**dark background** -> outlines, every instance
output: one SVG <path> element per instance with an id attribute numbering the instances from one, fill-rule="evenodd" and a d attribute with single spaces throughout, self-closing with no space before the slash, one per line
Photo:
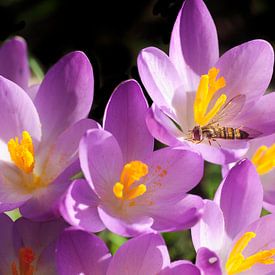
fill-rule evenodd
<path id="1" fill-rule="evenodd" d="M 0 0 L 0 42 L 14 35 L 21 35 L 27 40 L 30 54 L 37 58 L 45 71 L 63 55 L 71 50 L 82 50 L 88 55 L 94 68 L 95 76 L 95 98 L 91 114 L 93 118 L 101 120 L 106 103 L 112 91 L 119 82 L 130 77 L 138 78 L 136 66 L 136 58 L 138 53 L 142 48 L 153 45 L 167 50 L 171 31 L 177 14 L 184 0 L 180 0 L 96 1 L 44 0 Z M 272 27 L 274 19 L 275 1 L 267 0 L 205 0 L 216 24 L 220 41 L 220 48 L 221 52 L 243 42 L 256 38 L 264 38 L 274 45 L 275 33 Z"/>

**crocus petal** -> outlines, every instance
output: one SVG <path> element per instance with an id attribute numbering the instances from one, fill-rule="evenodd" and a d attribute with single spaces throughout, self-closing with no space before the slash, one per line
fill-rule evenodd
<path id="1" fill-rule="evenodd" d="M 64 170 L 56 179 L 47 186 L 40 188 L 36 189 L 32 194 L 32 198 L 28 200 L 25 204 L 20 207 L 20 212 L 23 217 L 34 220 L 39 221 L 43 221 L 53 219 L 55 219 L 60 216 L 59 209 L 59 205 L 61 197 L 62 197 L 70 184 L 71 184 L 73 176 L 75 176 L 80 170 L 80 165 L 78 160 Z"/>
<path id="2" fill-rule="evenodd" d="M 28 82 L 30 75 L 28 64 L 27 50 L 27 46 L 25 40 L 20 37 L 15 37 L 6 41 L 0 48 L 0 74 L 6 78 L 14 82 L 26 90 L 28 86 Z"/>
<path id="3" fill-rule="evenodd" d="M 145 120 L 146 114 L 148 109 L 148 105 L 140 86 L 135 80 L 130 80 L 123 82 L 116 88 L 109 101 L 105 111 L 103 128 L 112 133 L 116 139 L 120 146 L 124 157 L 124 161 L 128 162 L 135 159 L 143 160 L 149 154 L 153 151 L 153 138 L 148 131 Z"/>
<path id="4" fill-rule="evenodd" d="M 196 261 L 196 264 L 201 270 L 204 275 L 222 275 L 220 260 L 216 253 L 215 253 L 207 248 L 203 247 L 198 250 Z"/>
<path id="5" fill-rule="evenodd" d="M 43 149 L 43 143 L 40 147 L 41 155 L 47 155 L 44 157 L 37 158 L 36 167 L 41 166 L 41 171 L 44 164 L 45 166 L 45 159 L 50 159 L 50 163 L 44 170 L 44 172 L 49 178 L 54 177 L 59 174 L 63 171 L 74 162 L 78 159 L 78 152 L 80 140 L 87 130 L 91 129 L 95 129 L 101 127 L 94 120 L 90 119 L 82 119 L 66 129 L 63 133 L 59 135 L 53 143 L 47 146 L 45 143 Z M 36 153 L 40 155 L 40 152 Z"/>
<path id="6" fill-rule="evenodd" d="M 97 207 L 99 203 L 99 200 L 85 180 L 81 179 L 82 180 L 77 180 L 72 183 L 67 191 L 61 204 L 60 209 L 61 214 L 67 222 L 74 226 L 85 230 L 89 232 L 97 232 L 102 231 L 105 227 L 101 221 L 98 214 Z"/>
<path id="7" fill-rule="evenodd" d="M 191 230 L 193 243 L 197 252 L 201 247 L 206 247 L 214 251 L 219 251 L 223 244 L 224 240 L 224 221 L 223 214 L 219 206 L 214 202 L 209 200 L 205 200 L 202 218 Z"/>
<path id="8" fill-rule="evenodd" d="M 86 134 L 81 141 L 79 150 L 81 167 L 85 177 L 88 181 L 91 186 L 100 197 L 105 197 L 109 195 L 110 191 L 112 192 L 113 186 L 119 179 L 122 168 L 123 159 L 121 150 L 116 140 L 112 134 L 106 131 L 98 129 L 100 130 L 89 130 Z"/>
<path id="9" fill-rule="evenodd" d="M 273 92 L 268 94 L 261 97 L 252 108 L 251 108 L 244 114 L 239 117 L 235 123 L 237 123 L 240 125 L 244 125 L 249 128 L 258 132 L 257 134 L 265 135 L 269 135 L 274 133 L 275 125 L 274 105 L 275 103 L 275 93 Z"/>
<path id="10" fill-rule="evenodd" d="M 153 104 L 151 109 L 149 109 L 147 115 L 146 120 L 147 126 L 150 132 L 156 139 L 165 144 L 171 146 L 175 146 L 181 144 L 181 142 L 176 138 L 181 136 L 182 134 L 180 131 L 170 119 L 154 104 Z"/>
<path id="11" fill-rule="evenodd" d="M 93 98 L 93 73 L 91 64 L 83 52 L 72 52 L 65 56 L 49 70 L 41 84 L 35 100 L 35 104 L 39 113 L 43 130 L 43 140 L 53 139 L 74 123 L 87 116 L 91 106 Z"/>
<path id="12" fill-rule="evenodd" d="M 228 99 L 232 98 L 237 95 L 242 94 L 246 95 L 246 104 L 257 102 L 257 101 L 263 94 L 266 90 L 271 79 L 273 71 L 274 55 L 272 46 L 267 42 L 263 40 L 253 40 L 240 45 L 231 49 L 224 54 L 215 65 L 216 68 L 220 69 L 219 75 L 224 77 L 226 81 L 226 86 L 223 90 L 227 95 Z"/>
<path id="13" fill-rule="evenodd" d="M 169 264 L 171 265 L 167 267 L 159 273 L 157 274 L 160 275 L 173 275 L 184 274 L 200 275 L 201 273 L 198 267 L 197 267 L 193 264 L 192 263 L 187 261 L 180 260 Z"/>
<path id="14" fill-rule="evenodd" d="M 24 247 L 28 247 L 32 249 L 35 254 L 37 258 L 39 258 L 44 249 L 56 241 L 57 238 L 67 225 L 62 219 L 58 220 L 45 222 L 41 223 L 28 220 L 24 218 L 21 218 L 15 221 L 13 233 L 15 251 L 18 252 L 20 248 Z"/>
<path id="15" fill-rule="evenodd" d="M 189 144 L 193 149 L 199 151 L 202 155 L 203 158 L 209 162 L 222 165 L 224 164 L 233 162 L 239 159 L 247 152 L 248 148 L 248 143 L 247 141 L 237 140 L 224 140 L 218 139 L 218 143 L 214 141 L 211 142 L 211 145 L 207 143 L 199 143 L 201 144 L 189 143 Z"/>
<path id="16" fill-rule="evenodd" d="M 203 160 L 200 154 L 194 151 L 189 150 L 185 148 L 180 147 L 168 148 L 161 149 L 156 151 L 152 154 L 151 158 L 146 161 L 149 169 L 148 175 L 141 180 L 147 185 L 148 192 L 150 191 L 153 200 L 157 201 L 162 200 L 168 200 L 172 196 L 176 196 L 181 199 L 183 195 L 197 185 L 203 176 Z"/>
<path id="17" fill-rule="evenodd" d="M 165 232 L 172 231 L 185 230 L 190 228 L 196 224 L 200 219 L 202 215 L 203 205 L 203 200 L 198 196 L 192 195 L 188 195 L 180 201 L 174 201 L 170 199 L 170 201 L 163 201 L 152 206 L 147 208 L 150 216 L 155 220 L 151 228 L 159 232 Z"/>
<path id="18" fill-rule="evenodd" d="M 109 267 L 107 271 L 107 275 L 137 275 L 152 274 L 156 274 L 160 271 L 165 267 L 169 265 L 170 260 L 167 248 L 161 236 L 154 233 L 142 235 L 128 241 L 123 245 L 119 249 L 115 254 L 112 259 L 110 263 Z"/>
<path id="19" fill-rule="evenodd" d="M 243 160 L 236 164 L 229 172 L 225 180 L 221 191 L 220 206 L 224 216 L 226 234 L 232 239 L 246 226 L 257 219 L 260 215 L 262 207 L 263 191 L 259 177 L 253 164 L 248 160 Z"/>
<path id="20" fill-rule="evenodd" d="M 232 248 L 238 239 L 246 232 L 254 232 L 257 236 L 251 240 L 248 245 L 245 249 L 243 253 L 245 257 L 250 256 L 262 250 L 267 250 L 275 248 L 275 241 L 273 231 L 272 229 L 275 228 L 275 215 L 271 214 L 260 218 L 259 219 L 243 229 L 236 237 L 232 244 Z M 255 264 L 246 274 L 253 275 L 257 275 L 261 274 L 266 275 L 270 272 L 275 270 L 275 264 Z"/>
<path id="21" fill-rule="evenodd" d="M 34 101 L 40 86 L 40 84 L 34 84 L 30 86 L 29 86 L 27 90 L 28 95 L 29 95 L 32 100 L 33 101 Z"/>
<path id="22" fill-rule="evenodd" d="M 6 215 L 4 214 L 0 214 L 0 226 L 1 230 L 0 239 L 1 246 L 0 247 L 0 274 L 10 274 L 11 270 L 11 265 L 14 260 L 16 257 L 14 250 L 13 243 L 13 237 L 12 233 L 13 223 L 11 219 Z"/>
<path id="23" fill-rule="evenodd" d="M 63 275 L 74 274 L 97 275 L 103 275 L 105 274 L 111 258 L 111 255 L 108 250 L 104 242 L 95 235 L 90 234 L 83 231 L 71 228 L 64 231 L 60 237 L 57 244 L 57 262 L 58 274 Z"/>
<path id="24" fill-rule="evenodd" d="M 56 253 L 56 241 L 54 241 L 41 252 L 39 259 L 37 259 L 37 267 L 36 267 L 39 272 L 39 274 L 44 275 L 44 274 L 51 275 L 56 275 L 57 273 L 57 269 L 55 257 Z"/>
<path id="25" fill-rule="evenodd" d="M 17 85 L 4 77 L 0 76 L 0 101 L 1 105 L 0 112 L 0 141 L 6 143 L 12 138 L 16 137 L 21 137 L 24 130 L 29 132 L 35 144 L 41 139 L 41 126 L 38 114 L 31 100 L 27 94 Z"/>
<path id="26" fill-rule="evenodd" d="M 24 187 L 18 186 L 18 182 L 20 185 L 20 176 L 17 170 L 12 167 L 11 168 L 7 165 L 0 162 L 1 169 L 4 173 L 6 175 L 10 175 L 12 180 L 7 181 L 3 176 L 3 173 L 2 171 L 2 176 L 0 173 L 0 213 L 7 211 L 12 210 L 21 206 L 32 197 L 30 193 L 26 193 L 26 191 Z"/>
<path id="27" fill-rule="evenodd" d="M 113 211 L 109 205 L 109 207 L 105 205 L 99 205 L 98 210 L 99 215 L 106 228 L 115 233 L 122 236 L 127 237 L 133 237 L 141 234 L 142 233 L 150 232 L 154 231 L 151 228 L 151 227 L 153 223 L 153 219 L 152 218 L 147 216 L 142 213 L 139 215 L 133 215 L 130 217 L 122 217 Z"/>
<path id="28" fill-rule="evenodd" d="M 138 68 L 141 79 L 147 91 L 154 102 L 154 103 L 160 107 L 166 107 L 172 113 L 174 112 L 172 104 L 174 97 L 176 93 L 184 92 L 183 82 L 180 78 L 176 69 L 173 64 L 165 53 L 158 49 L 153 47 L 149 47 L 141 51 L 138 57 Z"/>
<path id="29" fill-rule="evenodd" d="M 176 66 L 179 72 L 181 72 L 181 77 L 186 78 L 185 82 L 189 84 L 186 88 L 188 91 L 196 90 L 199 81 L 198 76 L 206 74 L 213 65 L 217 61 L 219 56 L 218 41 L 216 28 L 212 18 L 206 6 L 202 0 L 186 0 L 183 5 L 183 6 L 178 15 L 176 22 L 174 26 L 170 43 L 170 48 L 169 55 L 172 61 Z"/>

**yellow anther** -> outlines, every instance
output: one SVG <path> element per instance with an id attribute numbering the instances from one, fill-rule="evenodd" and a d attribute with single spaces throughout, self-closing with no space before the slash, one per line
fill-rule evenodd
<path id="1" fill-rule="evenodd" d="M 265 250 L 260 251 L 246 258 L 245 258 L 243 254 L 242 255 L 244 249 L 246 248 L 251 240 L 257 236 L 254 232 L 246 232 L 236 243 L 232 250 L 226 263 L 226 270 L 228 275 L 231 275 L 238 274 L 245 271 L 250 269 L 250 268 L 256 264 L 274 264 L 274 258 L 272 258 L 275 254 L 275 249 Z"/>
<path id="2" fill-rule="evenodd" d="M 123 197 L 123 193 L 124 185 L 119 182 L 117 182 L 113 187 L 113 191 L 115 195 L 117 198 L 121 198 Z"/>
<path id="3" fill-rule="evenodd" d="M 123 169 L 120 178 L 120 182 L 115 183 L 113 187 L 113 192 L 116 197 L 120 199 L 127 200 L 131 200 L 136 198 L 142 195 L 146 192 L 146 187 L 143 183 L 137 186 L 133 186 L 133 184 L 137 181 L 138 181 L 143 177 L 148 174 L 148 166 L 142 162 L 140 161 L 133 161 L 131 162 L 126 164 Z"/>
<path id="4" fill-rule="evenodd" d="M 227 98 L 225 94 L 222 94 L 217 100 L 211 110 L 207 112 L 209 105 L 215 93 L 219 90 L 226 86 L 225 78 L 221 77 L 216 80 L 219 70 L 214 67 L 209 70 L 207 75 L 202 75 L 200 81 L 198 89 L 196 93 L 194 104 L 194 119 L 196 123 L 201 126 L 207 125 L 211 120 L 219 111 L 225 103 Z"/>
<path id="5" fill-rule="evenodd" d="M 19 169 L 20 169 L 26 173 L 30 174 L 33 170 L 35 161 L 34 154 L 34 148 L 30 134 L 26 131 L 22 131 L 22 138 L 20 142 L 18 137 L 13 138 L 9 140 L 8 144 L 8 148 L 10 155 L 11 159 Z"/>
<path id="6" fill-rule="evenodd" d="M 275 166 L 275 144 L 273 144 L 273 145 L 268 148 L 268 147 L 264 145 L 259 147 L 253 156 L 251 160 L 254 165 L 255 165 L 257 172 L 261 175 L 265 174 L 271 171 Z"/>

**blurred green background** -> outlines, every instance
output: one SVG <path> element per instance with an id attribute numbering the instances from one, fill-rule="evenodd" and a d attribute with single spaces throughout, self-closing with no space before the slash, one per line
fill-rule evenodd
<path id="1" fill-rule="evenodd" d="M 105 106 L 114 88 L 123 80 L 132 77 L 140 81 L 136 66 L 136 58 L 139 51 L 143 48 L 149 46 L 155 46 L 167 51 L 171 31 L 177 14 L 183 2 L 178 0 L 100 1 L 40 0 L 0 0 L 0 42 L 12 36 L 17 35 L 23 36 L 28 44 L 32 71 L 36 78 L 41 79 L 45 71 L 63 55 L 72 50 L 82 50 L 88 55 L 94 68 L 95 78 L 95 99 L 89 116 L 101 122 Z M 257 38 L 267 39 L 274 47 L 275 33 L 272 28 L 273 24 L 275 1 L 265 0 L 205 0 L 217 26 L 221 53 L 230 48 L 243 42 Z M 194 251 L 188 230 L 184 232 L 168 233 L 164 234 L 172 260 L 181 259 L 194 260 Z M 205 162 L 205 172 L 203 180 L 192 192 L 208 199 L 212 199 L 221 179 L 220 167 Z M 107 231 L 99 234 L 105 241 L 114 253 L 125 239 Z M 14 218 L 18 217 L 19 213 L 15 211 L 11 214 Z M 274 77 L 270 85 L 274 86 Z"/>

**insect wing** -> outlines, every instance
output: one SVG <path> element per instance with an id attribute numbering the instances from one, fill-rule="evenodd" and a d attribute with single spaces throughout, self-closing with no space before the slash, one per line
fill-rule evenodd
<path id="1" fill-rule="evenodd" d="M 241 111 L 244 105 L 245 101 L 245 95 L 238 95 L 234 97 L 229 101 L 229 102 L 225 104 L 223 108 L 214 116 L 210 124 L 219 124 L 221 121 L 222 123 L 220 124 L 226 125 L 230 123 Z"/>
<path id="2" fill-rule="evenodd" d="M 259 137 L 262 133 L 263 132 L 258 131 L 258 130 L 247 127 L 241 127 L 238 129 L 248 134 L 248 139 L 251 139 Z"/>

